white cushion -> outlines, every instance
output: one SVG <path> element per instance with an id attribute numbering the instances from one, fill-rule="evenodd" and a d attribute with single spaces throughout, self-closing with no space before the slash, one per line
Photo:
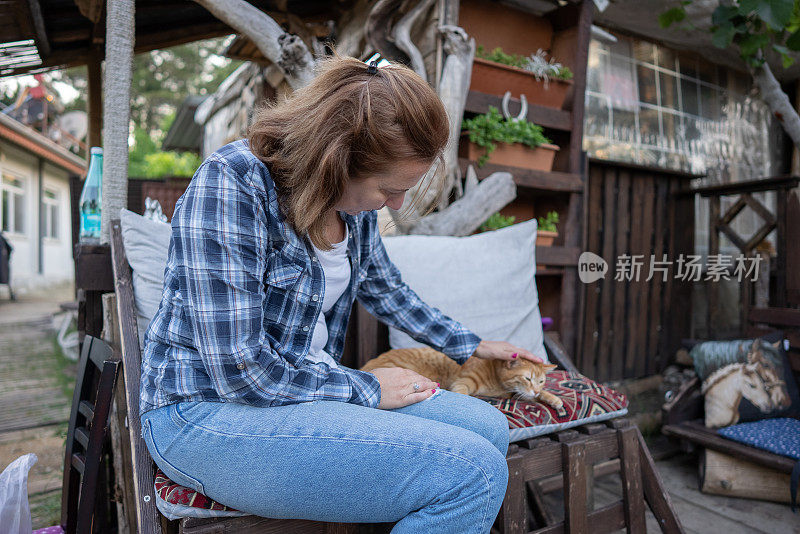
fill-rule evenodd
<path id="1" fill-rule="evenodd" d="M 483 339 L 508 342 L 527 350 L 547 361 L 535 280 L 535 260 L 536 220 L 532 219 L 499 230 L 463 237 L 437 236 L 392 236 L 382 238 L 390 259 L 400 270 L 403 279 L 425 302 L 461 323 Z M 390 327 L 390 345 L 392 349 L 424 346 L 401 331 Z"/>
<path id="2" fill-rule="evenodd" d="M 143 345 L 144 334 L 159 306 L 162 295 L 165 267 L 166 267 L 171 230 L 170 224 L 152 220 L 125 209 L 120 209 L 120 215 L 123 243 L 128 261 L 133 272 L 132 280 L 137 312 L 137 321 L 140 345 Z"/>

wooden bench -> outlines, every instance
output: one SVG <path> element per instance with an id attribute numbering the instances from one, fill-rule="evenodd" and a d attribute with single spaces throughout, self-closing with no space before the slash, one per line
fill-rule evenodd
<path id="1" fill-rule="evenodd" d="M 628 532 L 644 532 L 644 502 L 649 504 L 665 533 L 683 532 L 656 470 L 651 456 L 637 428 L 624 419 L 617 419 L 604 424 L 591 424 L 536 439 L 511 444 L 508 451 L 510 479 L 505 500 L 491 532 L 499 534 L 529 533 L 533 524 L 537 533 L 582 533 L 590 523 L 594 533 L 611 532 L 628 526 Z M 123 368 L 134 372 L 123 372 L 133 479 L 129 488 L 136 511 L 134 530 L 139 532 L 201 534 L 214 532 L 259 533 L 311 533 L 348 534 L 368 530 L 370 523 L 364 525 L 264 518 L 255 516 L 228 518 L 187 518 L 169 522 L 156 508 L 154 490 L 154 464 L 140 435 L 139 394 L 141 359 L 130 267 L 125 254 L 119 220 L 111 223 L 111 243 Z M 342 364 L 358 368 L 369 359 L 388 349 L 388 329 L 357 304 L 349 323 Z M 600 474 L 614 470 L 621 471 L 624 493 L 622 501 L 594 511 L 587 507 L 587 481 Z M 541 504 L 542 492 L 563 487 L 565 493 L 566 521 L 557 523 Z M 551 358 L 567 371 L 578 371 L 554 336 L 548 332 L 545 343 Z"/>

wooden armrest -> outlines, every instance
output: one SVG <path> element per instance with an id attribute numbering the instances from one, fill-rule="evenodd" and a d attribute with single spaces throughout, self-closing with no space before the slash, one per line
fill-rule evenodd
<path id="1" fill-rule="evenodd" d="M 577 368 L 569 357 L 566 350 L 560 342 L 554 337 L 552 332 L 544 332 L 544 345 L 549 355 L 554 362 L 557 363 L 565 370 L 572 373 L 579 373 Z"/>

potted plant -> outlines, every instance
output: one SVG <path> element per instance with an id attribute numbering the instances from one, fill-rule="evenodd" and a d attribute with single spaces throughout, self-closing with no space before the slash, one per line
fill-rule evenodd
<path id="1" fill-rule="evenodd" d="M 556 225 L 559 221 L 559 214 L 555 211 L 549 211 L 545 217 L 539 217 L 538 220 L 536 246 L 552 246 L 553 243 L 558 234 Z"/>
<path id="2" fill-rule="evenodd" d="M 498 212 L 491 215 L 479 228 L 478 232 L 494 231 L 512 225 L 517 217 L 513 216 L 504 216 Z"/>
<path id="3" fill-rule="evenodd" d="M 498 164 L 544 171 L 550 171 L 557 151 L 559 147 L 550 143 L 549 139 L 544 135 L 541 127 L 527 120 L 509 119 L 503 118 L 496 107 L 490 105 L 488 113 L 464 120 L 462 126 L 467 129 L 462 135 L 462 141 L 459 147 L 459 156 L 477 161 L 479 168 L 487 162 Z"/>
<path id="4" fill-rule="evenodd" d="M 486 52 L 482 45 L 477 48 L 472 71 L 470 88 L 476 91 L 498 95 L 502 95 L 509 91 L 516 96 L 524 93 L 529 102 L 543 106 L 558 109 L 562 108 L 572 81 L 573 73 L 569 68 L 557 62 L 553 58 L 547 59 L 545 51 L 541 49 L 527 57 L 519 54 L 505 54 L 499 46 L 490 53 Z"/>

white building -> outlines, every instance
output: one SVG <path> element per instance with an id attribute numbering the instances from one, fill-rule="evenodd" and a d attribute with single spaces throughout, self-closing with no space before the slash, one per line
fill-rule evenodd
<path id="1" fill-rule="evenodd" d="M 0 230 L 13 248 L 10 269 L 12 290 L 18 294 L 72 282 L 74 278 L 74 270 L 69 180 L 72 175 L 83 176 L 86 172 L 86 161 L 63 148 L 38 132 L 0 113 Z"/>

